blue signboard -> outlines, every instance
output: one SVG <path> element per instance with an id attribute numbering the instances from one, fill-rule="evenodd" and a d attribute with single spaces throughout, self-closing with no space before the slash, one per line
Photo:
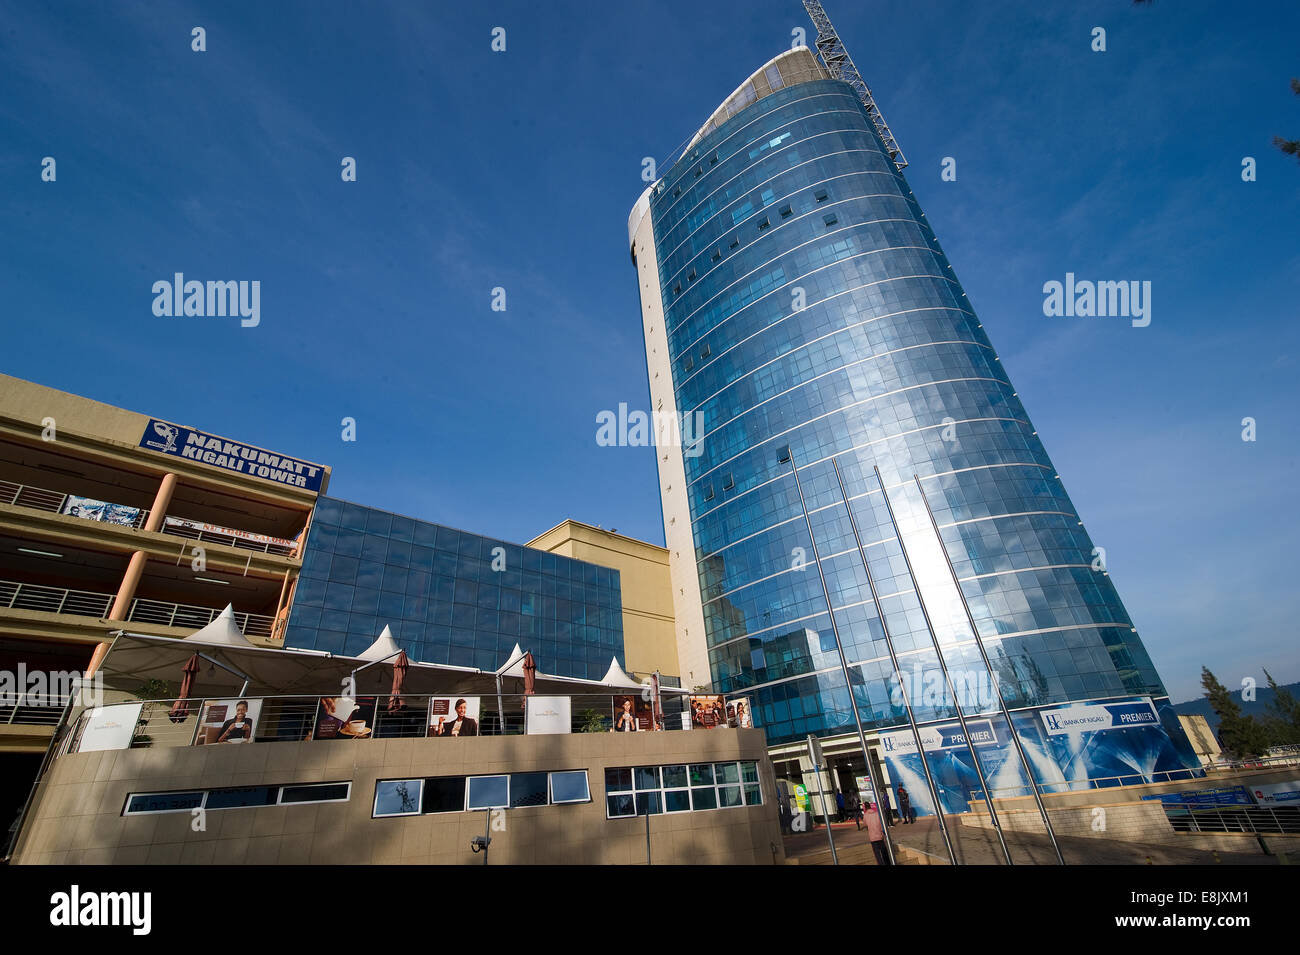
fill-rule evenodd
<path id="1" fill-rule="evenodd" d="M 268 481 L 285 486 L 319 492 L 323 484 L 324 468 L 320 466 L 160 420 L 151 418 L 139 443 L 140 447 Z"/>
<path id="2" fill-rule="evenodd" d="M 1212 806 L 1239 805 L 1250 806 L 1255 804 L 1245 786 L 1238 786 L 1150 795 L 1141 797 L 1143 801 L 1158 800 L 1166 805 L 1191 807 L 1198 806 Z"/>

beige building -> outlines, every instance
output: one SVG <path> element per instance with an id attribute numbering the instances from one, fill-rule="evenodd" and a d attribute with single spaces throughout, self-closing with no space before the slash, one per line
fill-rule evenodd
<path id="1" fill-rule="evenodd" d="M 666 676 L 681 677 L 683 686 L 693 686 L 681 672 L 678 659 L 673 594 L 667 549 L 574 520 L 566 520 L 524 545 L 618 570 L 620 575 L 626 670 L 641 676 L 657 671 Z M 705 679 L 694 681 L 707 683 L 707 673 Z"/>
<path id="2" fill-rule="evenodd" d="M 317 497 L 327 486 L 330 469 L 9 376 L 0 375 L 0 671 L 14 676 L 13 692 L 0 693 L 0 771 L 11 785 L 0 793 L 0 811 L 10 818 L 49 743 L 67 694 L 54 678 L 93 669 L 111 631 L 125 628 L 159 636 L 184 637 L 208 623 L 229 603 L 250 640 L 266 645 L 280 645 L 301 560 L 300 545 Z"/>
<path id="3" fill-rule="evenodd" d="M 43 782 L 13 859 L 16 864 L 480 864 L 484 860 L 469 847 L 474 838 L 489 835 L 491 864 L 645 864 L 686 864 L 767 865 L 784 863 L 774 781 L 762 730 L 712 731 L 384 740 L 283 742 L 201 747 L 159 747 L 67 754 L 56 760 Z M 762 801 L 725 808 L 671 810 L 648 818 L 643 815 L 616 816 L 620 770 L 660 766 L 683 771 L 706 764 L 756 769 Z M 553 779 L 549 803 L 486 811 L 466 810 L 466 803 L 414 799 L 411 812 L 391 813 L 383 798 L 400 782 L 414 795 L 420 787 L 463 787 L 466 780 L 510 777 L 512 793 L 520 777 L 530 782 L 558 772 L 569 778 L 585 775 L 587 796 L 559 804 Z M 712 807 L 725 785 L 687 789 L 692 801 L 707 793 Z M 191 801 L 206 802 L 204 827 L 196 831 Z M 254 806 L 249 796 L 271 794 Z"/>

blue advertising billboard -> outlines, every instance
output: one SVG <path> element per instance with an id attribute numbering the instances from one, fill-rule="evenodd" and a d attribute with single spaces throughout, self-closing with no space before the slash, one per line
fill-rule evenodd
<path id="1" fill-rule="evenodd" d="M 1086 701 L 1013 711 L 1011 717 L 1036 781 L 1043 792 L 1057 792 L 1204 776 L 1194 752 L 1183 752 L 1165 728 L 1167 720 L 1177 720 L 1167 699 L 1131 698 Z M 968 745 L 957 720 L 919 727 L 926 758 L 944 813 L 968 812 L 970 802 L 985 798 L 972 755 L 972 746 L 994 798 L 1029 795 L 1032 791 L 1004 719 L 996 714 L 966 719 L 972 745 Z M 881 749 L 894 790 L 903 784 L 918 815 L 935 812 L 915 738 L 908 726 L 880 732 Z"/>

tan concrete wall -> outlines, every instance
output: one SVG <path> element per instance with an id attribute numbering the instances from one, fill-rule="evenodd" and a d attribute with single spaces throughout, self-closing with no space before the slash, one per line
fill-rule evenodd
<path id="1" fill-rule="evenodd" d="M 657 670 L 666 675 L 680 676 L 668 552 L 664 548 L 569 519 L 525 545 L 620 571 L 622 597 L 622 617 L 626 655 L 625 668 L 646 675 Z"/>
<path id="2" fill-rule="evenodd" d="M 313 502 L 318 493 L 282 486 L 271 482 L 236 474 L 195 461 L 157 453 L 138 447 L 150 417 L 0 373 L 0 431 L 6 430 L 17 436 L 40 435 L 44 418 L 53 418 L 60 447 L 68 454 L 86 453 L 124 467 L 151 470 L 159 474 L 172 470 L 191 481 L 197 481 L 239 496 L 259 497 L 271 501 Z M 327 492 L 331 468 L 323 466 L 321 495 Z M 275 452 L 293 455 L 291 449 Z M 210 431 L 199 424 L 198 430 Z"/>
<path id="3" fill-rule="evenodd" d="M 1187 833 L 1175 831 L 1159 801 L 1142 798 L 1163 793 L 1182 792 L 1282 781 L 1297 776 L 1293 768 L 1213 775 L 1207 778 L 1045 795 L 1044 800 L 1057 835 L 1096 838 L 1248 853 L 1261 851 L 1255 836 L 1249 833 Z M 1045 832 L 1042 820 L 1030 796 L 995 800 L 1000 822 L 1006 830 Z M 984 803 L 971 802 L 971 812 L 959 816 L 963 825 L 992 828 Z M 1300 837 L 1266 836 L 1267 841 L 1300 845 Z"/>
<path id="4" fill-rule="evenodd" d="M 699 581 L 699 574 L 691 525 L 683 447 L 655 447 L 673 603 L 679 675 L 684 687 L 710 686 L 712 682 Z M 637 270 L 652 414 L 681 421 L 674 393 L 663 302 L 659 284 L 658 260 L 651 217 L 648 213 L 649 188 L 634 208 L 628 223 L 632 257 Z"/>
<path id="5" fill-rule="evenodd" d="M 19 864 L 334 864 L 345 863 L 481 864 L 482 857 L 469 852 L 470 840 L 484 832 L 483 812 L 371 819 L 376 780 L 384 778 L 588 769 L 592 803 L 507 810 L 505 831 L 492 832 L 491 864 L 642 864 L 645 860 L 645 818 L 606 820 L 603 770 L 607 767 L 746 759 L 759 761 L 764 805 L 650 817 L 653 863 L 768 864 L 784 862 L 772 771 L 761 730 L 717 730 L 624 734 L 613 733 L 436 740 L 419 739 L 266 743 L 219 747 L 139 749 L 70 755 L 55 761 L 39 791 L 14 859 Z M 345 803 L 209 811 L 206 832 L 192 832 L 189 812 L 122 817 L 127 793 L 346 780 L 353 780 L 352 798 Z"/>
<path id="6" fill-rule="evenodd" d="M 1092 807 L 1048 808 L 1055 833 L 1062 838 L 1068 836 L 1244 853 L 1262 853 L 1256 835 L 1249 833 L 1195 833 L 1174 831 L 1159 801 L 1102 805 Z M 1045 832 L 1039 813 L 1019 810 L 1012 812 L 999 812 L 999 820 L 1005 830 L 1012 831 Z M 963 825 L 992 829 L 988 815 L 964 814 L 959 817 Z M 1265 835 L 1269 844 L 1289 846 L 1288 851 L 1300 848 L 1300 836 L 1281 836 Z M 1104 815 L 1097 813 L 1094 809 L 1104 810 Z"/>

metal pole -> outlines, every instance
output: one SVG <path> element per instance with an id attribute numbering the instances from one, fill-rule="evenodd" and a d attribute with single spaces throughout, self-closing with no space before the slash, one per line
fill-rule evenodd
<path id="1" fill-rule="evenodd" d="M 502 695 L 502 680 L 499 673 L 495 675 L 496 692 L 498 708 L 498 721 L 502 736 L 506 735 L 506 728 L 504 718 L 504 713 Z"/>
<path id="2" fill-rule="evenodd" d="M 818 759 L 818 752 L 814 738 L 810 733 L 808 741 L 809 755 L 814 767 L 814 771 L 817 777 L 817 786 L 824 817 L 826 821 L 826 828 L 832 861 L 832 865 L 839 866 L 826 799 L 825 789 L 822 783 L 823 766 L 822 761 Z"/>
<path id="3" fill-rule="evenodd" d="M 1033 791 L 1034 799 L 1060 865 L 1066 865 L 1040 791 L 1018 733 L 1015 728 L 997 679 L 977 628 L 968 602 L 962 589 L 949 553 L 940 533 L 936 520 L 918 476 L 914 473 L 914 479 L 957 591 L 974 638 L 994 689 L 1001 712 L 1027 778 Z"/>
<path id="4" fill-rule="evenodd" d="M 892 667 L 897 678 L 907 717 L 933 803 L 943 839 L 952 865 L 958 864 L 935 781 L 925 756 L 923 742 L 918 728 L 892 638 L 867 559 L 857 523 L 847 496 L 846 488 L 836 458 L 831 459 L 866 575 L 875 608 L 880 621 Z M 881 797 L 884 801 L 881 809 L 882 821 L 888 809 L 888 796 L 882 793 Z"/>
<path id="5" fill-rule="evenodd" d="M 483 852 L 483 864 L 485 867 L 488 863 L 488 855 L 491 839 L 490 835 L 491 829 L 491 818 L 492 810 L 488 809 L 485 813 L 486 819 L 486 825 Z"/>
<path id="6" fill-rule="evenodd" d="M 647 856 L 647 865 L 652 865 L 650 833 L 650 797 L 658 794 L 652 793 L 646 793 L 647 800 L 646 807 L 645 820 Z"/>
<path id="7" fill-rule="evenodd" d="M 914 587 L 927 629 L 930 633 L 947 690 L 953 701 L 958 720 L 977 775 L 992 822 L 1008 865 L 1015 864 L 1007 847 L 991 796 L 990 790 L 968 729 L 966 720 L 929 614 L 893 509 L 878 467 L 873 465 L 886 507 L 910 578 Z"/>
<path id="8" fill-rule="evenodd" d="M 837 652 L 851 707 L 852 714 L 862 750 L 866 769 L 869 777 L 875 782 L 871 767 L 870 754 L 855 698 L 849 670 L 832 605 L 832 601 L 821 564 L 819 554 L 792 450 L 789 453 L 796 487 L 813 551 L 813 555 L 827 604 L 829 617 L 835 639 Z M 891 838 L 882 816 L 882 831 L 888 857 L 891 865 L 895 864 Z"/>

